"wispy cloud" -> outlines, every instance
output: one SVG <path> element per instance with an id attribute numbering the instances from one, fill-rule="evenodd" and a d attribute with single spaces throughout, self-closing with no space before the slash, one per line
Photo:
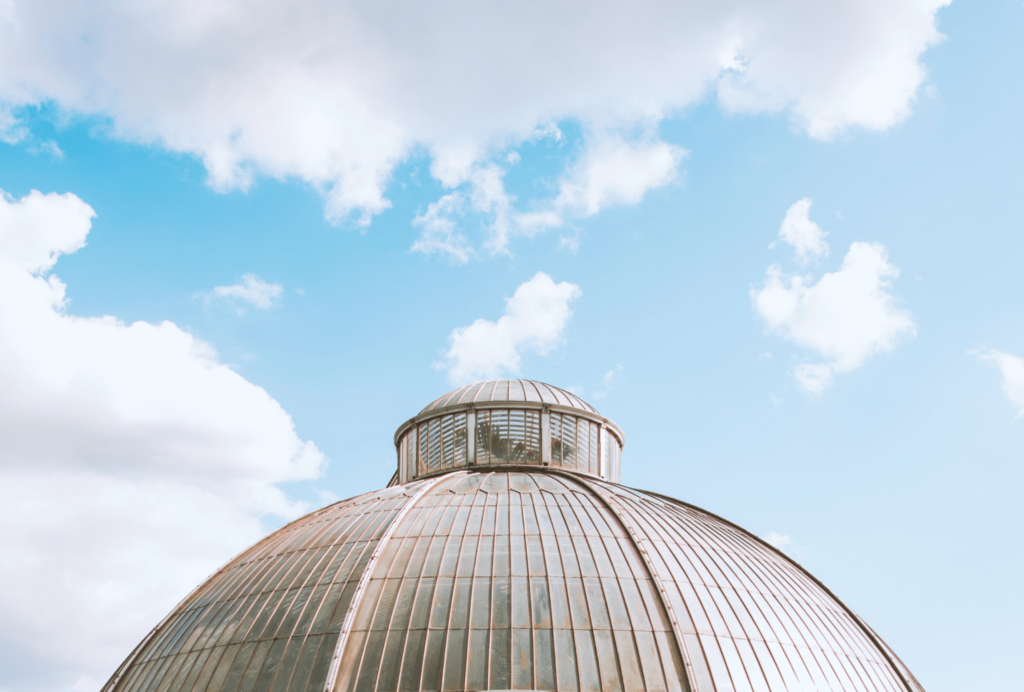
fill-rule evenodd
<path id="1" fill-rule="evenodd" d="M 429 205 L 426 211 L 416 217 L 413 224 L 423 230 L 411 249 L 417 252 L 446 255 L 451 261 L 462 264 L 479 255 L 463 230 L 467 217 L 479 220 L 487 231 L 482 249 L 491 255 L 510 254 L 510 241 L 517 236 L 528 237 L 547 230 L 565 228 L 575 220 L 595 215 L 608 206 L 638 204 L 648 192 L 670 185 L 678 179 L 679 166 L 687 152 L 681 147 L 660 141 L 652 134 L 629 138 L 620 133 L 606 133 L 586 137 L 581 154 L 565 172 L 558 185 L 558 194 L 550 199 L 534 200 L 527 211 L 516 207 L 516 198 L 507 191 L 504 180 L 507 169 L 496 163 L 476 164 L 458 159 L 448 160 L 444 166 L 434 166 L 434 172 L 447 186 L 458 188 Z M 560 241 L 560 246 L 574 253 L 578 248 L 578 234 L 570 230 Z M 520 160 L 517 154 L 505 160 L 512 166 Z"/>
<path id="2" fill-rule="evenodd" d="M 1024 358 L 993 349 L 984 349 L 969 352 L 983 362 L 991 364 L 998 368 L 1002 377 L 1002 388 L 1007 398 L 1012 405 L 1018 408 L 1017 418 L 1024 417 Z"/>
<path id="3" fill-rule="evenodd" d="M 208 292 L 199 294 L 209 302 L 222 301 L 233 305 L 241 312 L 242 308 L 238 303 L 245 303 L 260 309 L 268 309 L 274 306 L 284 292 L 284 288 L 279 284 L 265 282 L 253 273 L 243 275 L 241 283 L 227 286 L 217 286 Z"/>
<path id="4" fill-rule="evenodd" d="M 38 154 L 45 154 L 55 159 L 60 160 L 64 158 L 64 152 L 61 150 L 56 141 L 52 140 L 47 140 L 29 148 L 30 152 Z"/>
<path id="5" fill-rule="evenodd" d="M 601 388 L 593 394 L 594 399 L 600 399 L 606 397 L 610 392 L 614 383 L 621 379 L 621 376 L 624 370 L 624 366 L 620 363 L 613 368 L 606 372 L 602 379 Z"/>
<path id="6" fill-rule="evenodd" d="M 781 534 L 773 531 L 760 538 L 768 544 L 795 560 L 805 560 L 808 556 L 812 546 L 799 545 L 787 534 Z"/>

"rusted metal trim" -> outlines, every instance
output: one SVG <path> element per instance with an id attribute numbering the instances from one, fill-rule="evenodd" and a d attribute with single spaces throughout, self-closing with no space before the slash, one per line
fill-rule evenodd
<path id="1" fill-rule="evenodd" d="M 377 563 L 379 559 L 400 523 L 422 497 L 442 480 L 442 477 L 437 477 L 432 480 L 428 480 L 412 497 L 408 502 L 397 514 L 381 537 L 368 562 L 364 569 L 352 598 L 342 626 L 332 659 L 325 684 L 324 692 L 333 692 L 338 674 L 341 661 L 361 599 L 365 592 Z"/>
<path id="2" fill-rule="evenodd" d="M 680 655 L 683 661 L 687 687 L 690 692 L 703 692 L 697 687 L 689 652 L 684 641 L 678 618 L 667 594 L 663 583 L 655 571 L 652 563 L 636 532 L 624 517 L 614 498 L 607 495 L 594 484 L 583 478 L 577 478 L 572 475 L 566 474 L 572 480 L 581 485 L 599 499 L 615 517 L 622 528 L 627 532 L 639 554 L 652 581 L 656 585 L 659 597 L 665 610 L 669 617 Z M 556 475 L 562 475 L 562 472 L 553 469 L 550 471 Z"/>

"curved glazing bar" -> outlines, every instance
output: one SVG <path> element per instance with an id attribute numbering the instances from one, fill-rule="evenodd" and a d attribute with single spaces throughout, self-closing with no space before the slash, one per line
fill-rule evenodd
<path id="1" fill-rule="evenodd" d="M 364 567 L 382 535 L 421 484 L 417 483 L 361 496 L 329 506 L 283 528 L 236 558 L 187 599 L 141 648 L 135 657 L 104 687 L 104 692 L 317 692 L 323 689 L 342 622 Z"/>
<path id="2" fill-rule="evenodd" d="M 599 498 L 567 477 L 544 473 L 482 470 L 474 473 L 453 473 L 431 488 L 396 526 L 393 537 L 378 560 L 357 611 L 339 669 L 336 692 L 408 692 L 521 689 L 578 692 L 685 692 L 684 671 L 670 623 L 645 565 L 627 533 Z"/>
<path id="3" fill-rule="evenodd" d="M 925 692 L 889 649 L 851 612 L 803 570 L 769 546 L 724 521 L 699 509 L 617 485 L 595 481 L 591 482 L 613 499 L 653 566 L 680 624 L 682 642 L 693 668 L 697 692 L 824 690 L 858 690 L 864 692 Z"/>

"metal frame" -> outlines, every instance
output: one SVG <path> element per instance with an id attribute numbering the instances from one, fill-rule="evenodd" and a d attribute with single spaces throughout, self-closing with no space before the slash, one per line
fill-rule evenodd
<path id="1" fill-rule="evenodd" d="M 156 634 L 200 592 L 221 574 L 227 571 L 249 555 L 253 549 L 289 529 L 294 525 L 308 520 L 311 515 L 318 514 L 338 504 L 351 503 L 366 495 L 376 494 L 381 491 L 371 491 L 356 496 L 335 502 L 296 519 L 280 527 L 266 536 L 254 545 L 241 552 L 212 573 L 184 597 L 146 636 L 132 651 L 107 682 L 101 689 L 102 692 L 114 692 L 123 675 Z"/>
<path id="2" fill-rule="evenodd" d="M 885 659 L 893 669 L 908 692 L 916 692 L 919 685 L 915 678 L 912 683 L 904 674 L 905 667 L 901 661 L 897 664 L 890 648 L 854 611 L 823 583 L 796 561 L 779 549 L 742 527 L 718 515 L 683 501 L 656 492 L 630 488 L 630 490 L 659 498 L 664 501 L 681 506 L 689 510 L 694 510 L 711 517 L 752 539 L 770 550 L 793 566 L 825 592 L 837 604 L 844 610 L 882 654 Z"/>
<path id="3" fill-rule="evenodd" d="M 325 682 L 324 692 L 333 692 L 345 646 L 348 641 L 357 611 L 373 572 L 380 557 L 400 523 L 422 497 L 442 480 L 440 476 L 425 483 L 416 492 L 399 512 L 395 516 L 380 539 L 363 571 L 346 613 Z"/>
<path id="4" fill-rule="evenodd" d="M 422 424 L 454 414 L 465 413 L 467 430 L 467 465 L 453 468 L 476 467 L 476 421 L 478 412 L 495 410 L 508 411 L 535 411 L 540 413 L 541 466 L 549 466 L 551 462 L 551 414 L 555 413 L 574 416 L 598 426 L 598 472 L 592 475 L 614 482 L 619 480 L 617 473 L 621 468 L 621 451 L 624 446 L 624 433 L 615 423 L 601 415 L 584 409 L 542 402 L 522 401 L 488 401 L 484 402 L 467 402 L 423 412 L 408 420 L 399 427 L 393 438 L 398 464 L 398 483 L 407 482 L 433 475 L 421 467 L 418 450 L 420 441 L 417 433 L 416 444 L 413 452 L 414 458 L 403 464 L 401 447 L 406 441 L 406 436 L 413 431 L 418 431 Z M 604 436 L 605 431 L 619 444 L 619 463 L 605 465 Z M 536 468 L 536 463 L 527 465 Z"/>
<path id="5" fill-rule="evenodd" d="M 658 594 L 671 622 L 674 636 L 685 667 L 687 685 L 690 692 L 700 692 L 694 674 L 689 652 L 684 641 L 677 616 L 663 584 L 652 564 L 650 557 L 632 526 L 623 518 L 623 511 L 614 500 L 595 485 L 584 479 L 572 479 L 582 485 L 601 501 L 606 506 L 630 537 L 643 561 L 651 580 L 658 587 Z"/>
<path id="6" fill-rule="evenodd" d="M 750 580 L 765 598 L 776 599 L 780 604 L 797 593 L 794 608 L 769 605 L 768 610 L 777 608 L 776 619 L 793 618 L 809 629 L 813 637 L 816 628 L 837 640 L 833 647 L 819 643 L 817 651 L 850 657 L 858 650 L 866 654 L 869 648 L 874 650 L 864 664 L 864 673 L 887 668 L 885 689 L 903 688 L 908 692 L 923 692 L 922 687 L 899 658 L 869 626 L 828 588 L 791 558 L 743 528 L 712 513 L 676 499 L 653 492 L 629 488 L 618 484 L 617 477 L 621 470 L 622 431 L 584 402 L 563 392 L 566 402 L 580 402 L 580 407 L 546 401 L 462 401 L 466 396 L 484 393 L 491 397 L 499 386 L 517 384 L 524 396 L 544 395 L 528 392 L 526 387 L 557 389 L 536 382 L 495 380 L 466 387 L 445 395 L 399 427 L 394 439 L 398 456 L 398 470 L 388 484 L 394 497 L 406 500 L 388 507 L 389 523 L 367 523 L 379 537 L 365 564 L 366 552 L 359 552 L 361 573 L 353 561 L 346 583 L 355 587 L 350 601 L 333 612 L 335 618 L 344 613 L 335 644 L 311 649 L 322 664 L 318 677 L 327 669 L 321 692 L 345 692 L 338 684 L 346 679 L 346 657 L 361 656 L 362 609 L 374 607 L 375 571 L 389 564 L 388 550 L 407 538 L 405 531 L 398 530 L 420 504 L 434 506 L 423 498 L 435 492 L 440 496 L 453 488 L 443 480 L 508 473 L 537 477 L 544 474 L 561 479 L 559 484 L 572 487 L 580 502 L 586 494 L 589 511 L 598 513 L 624 546 L 631 543 L 635 549 L 630 568 L 635 576 L 646 571 L 648 603 L 661 605 L 659 637 L 674 638 L 673 664 L 683 692 L 708 692 L 720 685 L 721 666 L 725 664 L 725 681 L 733 674 L 733 665 L 722 659 L 726 645 L 713 641 L 733 640 L 733 654 L 742 653 L 737 642 L 744 639 L 743 630 L 731 630 L 726 627 L 722 603 L 740 613 L 745 606 L 749 617 L 763 607 L 752 601 L 753 609 L 739 600 L 737 606 L 729 605 L 728 599 L 717 603 L 705 592 L 716 587 L 723 592 L 742 588 L 743 579 Z M 103 688 L 107 692 L 116 692 L 117 688 L 134 685 L 133 664 L 140 660 L 145 661 L 147 647 L 158 645 L 161 640 L 177 632 L 201 631 L 187 616 L 193 602 L 204 599 L 204 590 L 216 590 L 225 573 L 263 548 L 270 540 L 298 524 L 305 522 L 312 526 L 320 515 L 340 506 L 359 505 L 359 499 L 383 492 L 377 491 L 336 503 L 287 524 L 231 560 L 207 578 L 177 605 L 132 652 Z M 530 411 L 539 413 L 539 429 L 528 435 L 532 445 L 539 436 L 541 446 L 539 460 L 531 457 L 531 463 L 519 463 L 502 459 L 496 463 L 476 464 L 478 412 L 497 411 Z M 431 469 L 419 469 L 419 425 L 457 413 L 465 413 L 467 458 L 465 465 Z M 598 427 L 596 465 L 588 465 L 586 469 L 552 466 L 552 413 L 578 417 Z M 779 629 L 776 622 L 750 622 L 763 632 L 775 631 L 777 643 L 787 644 L 778 634 L 785 634 L 786 624 Z M 800 603 L 823 603 L 828 599 L 828 617 L 821 618 L 815 610 L 800 611 Z M 147 689 L 155 689 L 167 671 L 157 674 L 155 680 L 146 679 Z M 799 589 L 822 594 L 809 600 L 799 597 Z M 860 668 L 848 667 L 849 679 L 856 683 Z M 747 646 L 759 666 L 764 659 L 747 642 Z M 812 675 L 828 674 L 828 669 L 812 670 L 808 663 L 807 671 Z M 504 490 L 488 490 L 484 492 L 512 492 L 516 490 L 510 481 Z M 453 397 L 461 403 L 433 408 L 436 403 L 451 401 Z M 687 572 L 684 577 L 679 570 L 696 570 L 703 562 L 706 572 Z M 718 624 L 708 622 L 712 613 L 718 613 Z M 592 440 L 595 428 L 582 426 Z M 704 588 L 705 595 L 695 594 L 692 587 Z M 799 637 L 791 636 L 788 646 L 795 646 Z M 775 673 L 783 687 L 790 684 L 778 677 L 781 667 Z M 416 538 L 431 534 L 420 528 Z M 587 551 L 576 544 L 576 555 Z M 843 690 L 847 688 L 842 679 L 836 678 Z M 683 583 L 689 584 L 689 593 L 682 590 Z M 869 689 L 883 689 L 873 682 Z M 702 630 L 697 619 L 698 614 L 703 620 Z M 264 665 L 262 657 L 254 671 Z M 705 635 L 712 638 L 710 645 L 705 642 Z M 716 659 L 719 666 L 717 673 L 713 666 Z M 401 485 L 416 480 L 412 486 Z M 797 585 L 797 591 L 786 584 Z M 179 673 L 174 667 L 172 677 Z"/>

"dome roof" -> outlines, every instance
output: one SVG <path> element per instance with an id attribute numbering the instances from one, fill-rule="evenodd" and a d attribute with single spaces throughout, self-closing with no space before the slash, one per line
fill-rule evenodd
<path id="1" fill-rule="evenodd" d="M 339 502 L 281 528 L 228 563 L 190 595 L 144 640 L 106 685 L 105 692 L 238 692 L 398 692 L 484 690 L 563 690 L 575 692 L 728 692 L 739 691 L 924 692 L 905 666 L 861 619 L 790 558 L 729 522 L 682 502 L 559 469 L 461 470 Z"/>
<path id="2" fill-rule="evenodd" d="M 554 386 L 535 381 L 502 379 L 479 382 L 458 388 L 437 399 L 399 427 L 394 436 L 399 467 L 393 482 L 405 483 L 427 476 L 469 466 L 496 464 L 514 464 L 553 466 L 583 472 L 616 482 L 620 479 L 621 453 L 625 438 L 619 427 L 577 396 Z"/>
<path id="3" fill-rule="evenodd" d="M 596 409 L 572 393 L 551 385 L 529 380 L 511 379 L 499 379 L 473 383 L 454 390 L 437 399 L 422 409 L 421 414 L 456 405 L 474 403 L 507 402 L 536 402 L 575 408 L 594 414 L 598 414 Z"/>
<path id="4" fill-rule="evenodd" d="M 870 627 L 816 579 L 787 556 L 729 521 L 677 500 L 617 484 L 620 442 L 613 424 L 577 398 L 557 388 L 522 380 L 500 380 L 463 387 L 434 402 L 397 432 L 399 472 L 390 487 L 330 505 L 282 527 L 233 559 L 192 592 L 142 641 L 106 684 L 103 692 L 456 692 L 507 690 L 589 692 L 924 692 L 914 676 Z"/>

